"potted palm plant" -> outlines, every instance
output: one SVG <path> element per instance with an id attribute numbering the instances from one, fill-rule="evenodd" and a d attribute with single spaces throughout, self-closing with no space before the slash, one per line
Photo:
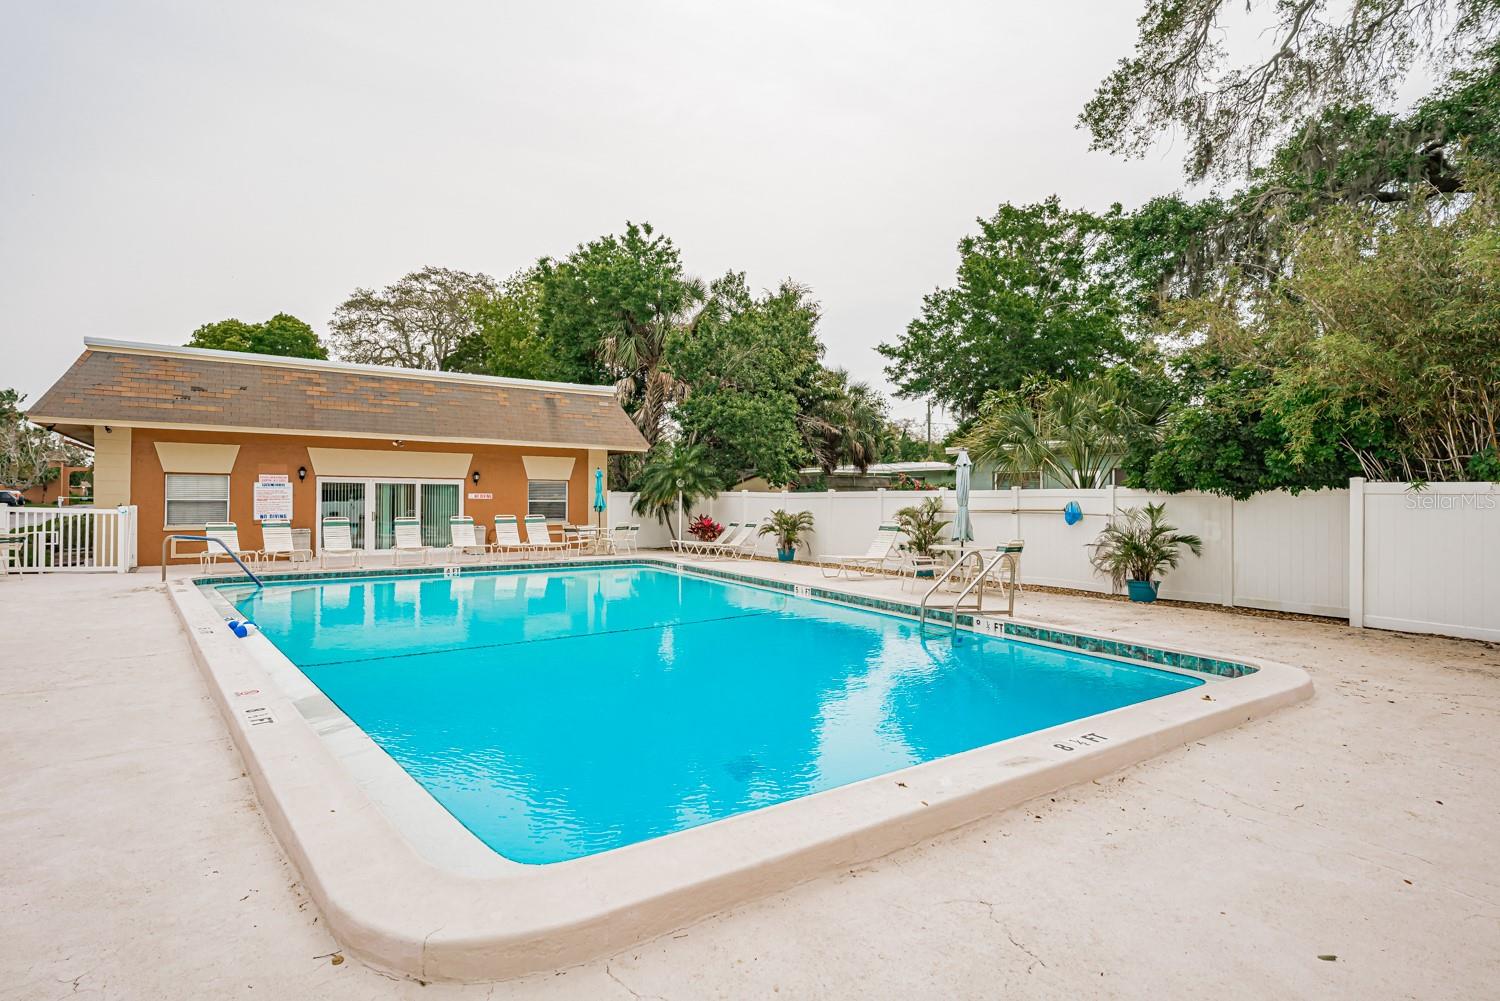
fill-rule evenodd
<path id="1" fill-rule="evenodd" d="M 942 541 L 943 531 L 950 523 L 942 518 L 942 499 L 937 497 L 930 497 L 918 504 L 905 507 L 896 512 L 894 519 L 904 538 L 901 549 L 911 555 L 930 559 L 933 555 L 934 547 Z M 918 577 L 931 577 L 934 571 L 929 567 L 920 567 L 915 571 Z"/>
<path id="2" fill-rule="evenodd" d="M 1110 577 L 1115 587 L 1126 587 L 1131 601 L 1150 602 L 1156 600 L 1163 573 L 1178 566 L 1183 546 L 1197 556 L 1201 555 L 1202 543 L 1198 536 L 1179 532 L 1164 521 L 1165 507 L 1161 504 L 1147 504 L 1144 509 L 1127 509 L 1098 535 L 1091 563 L 1097 571 Z"/>
<path id="3" fill-rule="evenodd" d="M 797 547 L 803 534 L 811 531 L 815 522 L 812 513 L 808 511 L 792 513 L 782 509 L 772 510 L 757 530 L 760 536 L 776 535 L 777 556 L 780 561 L 787 562 L 795 559 Z"/>

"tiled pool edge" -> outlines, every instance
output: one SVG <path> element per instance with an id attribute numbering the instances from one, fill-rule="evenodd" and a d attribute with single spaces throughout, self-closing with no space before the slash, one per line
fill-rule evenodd
<path id="1" fill-rule="evenodd" d="M 616 951 L 789 885 L 890 853 L 1072 784 L 1088 781 L 1310 696 L 1311 684 L 1299 669 L 1261 660 L 1256 673 L 1215 684 L 1209 699 L 1202 688 L 1131 706 L 597 856 L 487 878 L 456 874 L 424 862 L 372 804 L 284 695 L 274 688 L 197 587 L 180 579 L 167 589 L 201 669 L 240 751 L 268 821 L 342 946 L 371 964 L 415 979 L 491 980 L 550 970 Z M 612 560 L 612 564 L 676 563 L 645 558 Z M 850 593 L 817 588 L 836 602 Z M 746 577 L 745 582 L 766 587 L 766 578 Z M 537 569 L 536 562 L 502 569 Z M 360 576 L 392 576 L 377 570 Z"/>
<path id="2" fill-rule="evenodd" d="M 595 567 L 652 566 L 676 572 L 685 572 L 795 594 L 803 587 L 811 598 L 905 616 L 917 616 L 919 604 L 815 585 L 800 585 L 787 581 L 724 570 L 710 565 L 678 562 L 651 556 L 620 556 L 576 560 L 484 565 L 465 564 L 458 567 L 461 577 L 464 571 L 486 573 Z M 1011 638 L 1035 641 L 1145 664 L 1225 678 L 1237 678 L 1256 673 L 1256 666 L 1196 653 L 1123 640 L 1075 630 L 1066 630 L 1040 623 L 1005 618 L 1001 620 L 1002 634 Z M 268 579 L 274 582 L 428 576 L 444 567 L 413 567 L 405 568 L 346 570 L 312 573 L 277 573 Z M 937 608 L 928 611 L 928 618 L 936 623 L 950 623 L 955 615 L 947 609 Z M 193 577 L 193 585 L 221 586 L 231 582 L 215 577 Z M 967 612 L 956 614 L 959 627 L 973 627 L 975 616 Z"/>

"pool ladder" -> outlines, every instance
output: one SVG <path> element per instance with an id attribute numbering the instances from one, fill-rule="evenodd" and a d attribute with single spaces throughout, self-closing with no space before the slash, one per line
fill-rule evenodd
<path id="1" fill-rule="evenodd" d="M 985 586 L 993 572 L 1004 563 L 1009 571 L 1009 578 L 1006 584 L 1008 603 L 1005 614 L 1013 617 L 1019 558 L 1024 545 L 1019 540 L 996 548 L 994 556 L 987 556 L 984 550 L 977 549 L 965 551 L 934 583 L 923 596 L 919 611 L 919 624 L 924 629 L 931 597 L 973 560 L 979 572 L 968 582 L 955 600 L 950 611 L 950 635 L 956 636 L 959 610 L 964 609 L 964 601 L 973 593 L 974 603 L 969 609 L 977 615 L 983 613 Z"/>

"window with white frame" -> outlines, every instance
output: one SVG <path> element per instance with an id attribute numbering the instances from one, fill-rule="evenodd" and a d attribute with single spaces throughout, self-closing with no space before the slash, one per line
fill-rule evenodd
<path id="1" fill-rule="evenodd" d="M 528 515 L 543 515 L 550 521 L 567 521 L 568 485 L 567 481 L 557 480 L 528 480 Z"/>
<path id="2" fill-rule="evenodd" d="M 165 521 L 167 527 L 201 527 L 207 524 L 229 521 L 229 476 L 214 474 L 189 474 L 167 473 L 165 487 Z"/>

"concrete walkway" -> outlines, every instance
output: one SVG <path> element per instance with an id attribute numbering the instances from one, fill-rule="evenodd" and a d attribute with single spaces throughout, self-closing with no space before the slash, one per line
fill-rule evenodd
<path id="1" fill-rule="evenodd" d="M 250 788 L 153 573 L 119 576 L 0 578 L 0 914 L 4 914 L 0 999 L 180 999 L 719 998 L 1456 998 L 1496 997 L 1500 968 L 1500 650 L 1477 644 L 1210 612 L 1030 593 L 1020 599 L 1019 614 L 1152 640 L 1279 660 L 1308 668 L 1318 688 L 1312 701 L 850 872 L 818 880 L 588 966 L 501 985 L 396 983 L 353 960 L 344 962 L 262 820 Z M 852 586 L 894 590 L 890 581 Z"/>

